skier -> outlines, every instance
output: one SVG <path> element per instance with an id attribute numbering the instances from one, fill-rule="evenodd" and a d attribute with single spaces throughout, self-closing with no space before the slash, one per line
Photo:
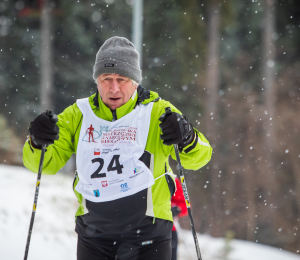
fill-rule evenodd
<path id="1" fill-rule="evenodd" d="M 77 173 L 73 186 L 79 205 L 76 215 L 76 225 L 75 230 L 78 234 L 77 255 L 78 260 L 114 259 L 171 260 L 171 244 L 172 216 L 170 200 L 175 190 L 175 183 L 168 160 L 170 155 L 175 160 L 174 144 L 179 144 L 181 163 L 187 169 L 196 170 L 208 163 L 211 157 L 212 149 L 203 135 L 194 128 L 186 117 L 170 103 L 160 98 L 157 93 L 147 90 L 140 85 L 142 78 L 139 62 L 139 55 L 134 46 L 128 39 L 121 37 L 112 37 L 105 41 L 98 51 L 93 71 L 93 77 L 97 85 L 97 92 L 88 98 L 80 99 L 58 115 L 58 122 L 54 124 L 44 112 L 38 115 L 29 126 L 29 137 L 24 146 L 23 155 L 24 165 L 33 172 L 38 172 L 41 145 L 48 145 L 44 160 L 43 174 L 55 174 L 68 161 L 72 154 L 76 153 Z M 106 129 L 97 143 L 83 141 L 87 129 L 92 123 L 95 130 Z M 101 149 L 100 155 L 94 155 L 95 149 Z M 167 107 L 171 107 L 172 113 L 164 112 Z"/>
<path id="2" fill-rule="evenodd" d="M 188 214 L 187 206 L 186 205 L 182 187 L 180 182 L 178 178 L 176 177 L 175 176 L 176 190 L 174 194 L 171 199 L 171 209 L 173 216 L 173 218 L 177 218 L 187 216 Z M 177 260 L 177 256 L 178 236 L 175 225 L 174 223 L 172 230 L 172 256 L 171 260 Z"/>
<path id="3" fill-rule="evenodd" d="M 89 143 L 91 138 L 92 138 L 92 142 L 96 142 L 94 140 L 93 133 L 94 129 L 92 125 L 92 123 L 88 129 L 87 129 L 86 133 L 90 134 L 89 135 Z"/>

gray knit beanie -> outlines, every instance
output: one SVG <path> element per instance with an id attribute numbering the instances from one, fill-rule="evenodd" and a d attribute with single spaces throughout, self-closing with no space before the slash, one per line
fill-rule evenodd
<path id="1" fill-rule="evenodd" d="M 127 39 L 123 37 L 118 37 L 117 36 L 107 39 L 101 47 L 96 55 L 96 59 L 95 64 L 93 70 L 93 77 L 95 81 L 101 74 L 106 73 L 113 73 L 122 75 L 127 77 L 139 83 L 141 82 L 142 78 L 142 72 L 139 65 L 139 54 L 135 48 L 132 42 Z"/>

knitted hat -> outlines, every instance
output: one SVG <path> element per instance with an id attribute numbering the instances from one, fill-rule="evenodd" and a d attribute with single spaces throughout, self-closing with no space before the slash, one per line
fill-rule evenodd
<path id="1" fill-rule="evenodd" d="M 113 73 L 122 75 L 127 77 L 139 83 L 141 82 L 142 78 L 142 72 L 139 65 L 139 54 L 135 48 L 132 42 L 127 39 L 123 37 L 118 37 L 117 36 L 107 39 L 101 47 L 96 55 L 96 59 L 95 64 L 93 70 L 93 77 L 95 81 L 101 74 L 108 73 Z"/>

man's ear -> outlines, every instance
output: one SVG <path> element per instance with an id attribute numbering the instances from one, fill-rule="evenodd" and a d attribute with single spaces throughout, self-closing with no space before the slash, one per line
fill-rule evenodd
<path id="1" fill-rule="evenodd" d="M 95 81 L 96 85 L 98 85 L 98 82 L 99 76 L 98 76 Z"/>
<path id="2" fill-rule="evenodd" d="M 132 96 L 131 97 L 131 98 L 133 101 L 135 97 L 138 93 L 136 88 Z"/>

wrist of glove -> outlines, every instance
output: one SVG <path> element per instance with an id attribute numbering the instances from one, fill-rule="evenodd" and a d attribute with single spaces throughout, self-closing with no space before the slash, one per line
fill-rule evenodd
<path id="1" fill-rule="evenodd" d="M 175 206 L 171 207 L 171 209 L 173 217 L 175 217 L 179 215 L 181 211 L 180 208 L 176 207 L 178 206 Z"/>
<path id="2" fill-rule="evenodd" d="M 47 111 L 40 114 L 29 124 L 28 131 L 30 136 L 30 140 L 33 147 L 37 149 L 41 149 L 43 145 L 49 145 L 54 143 L 54 140 L 58 140 L 59 138 L 59 128 L 56 124 L 58 120 L 56 114 L 52 113 L 52 111 L 47 110 Z"/>
<path id="3" fill-rule="evenodd" d="M 158 119 L 161 121 L 160 126 L 162 132 L 161 136 L 160 136 L 163 141 L 163 144 L 168 145 L 178 144 L 178 147 L 181 149 L 190 144 L 191 144 L 194 139 L 195 133 L 192 125 L 186 117 L 177 113 L 173 112 L 169 113 L 165 113 Z"/>

